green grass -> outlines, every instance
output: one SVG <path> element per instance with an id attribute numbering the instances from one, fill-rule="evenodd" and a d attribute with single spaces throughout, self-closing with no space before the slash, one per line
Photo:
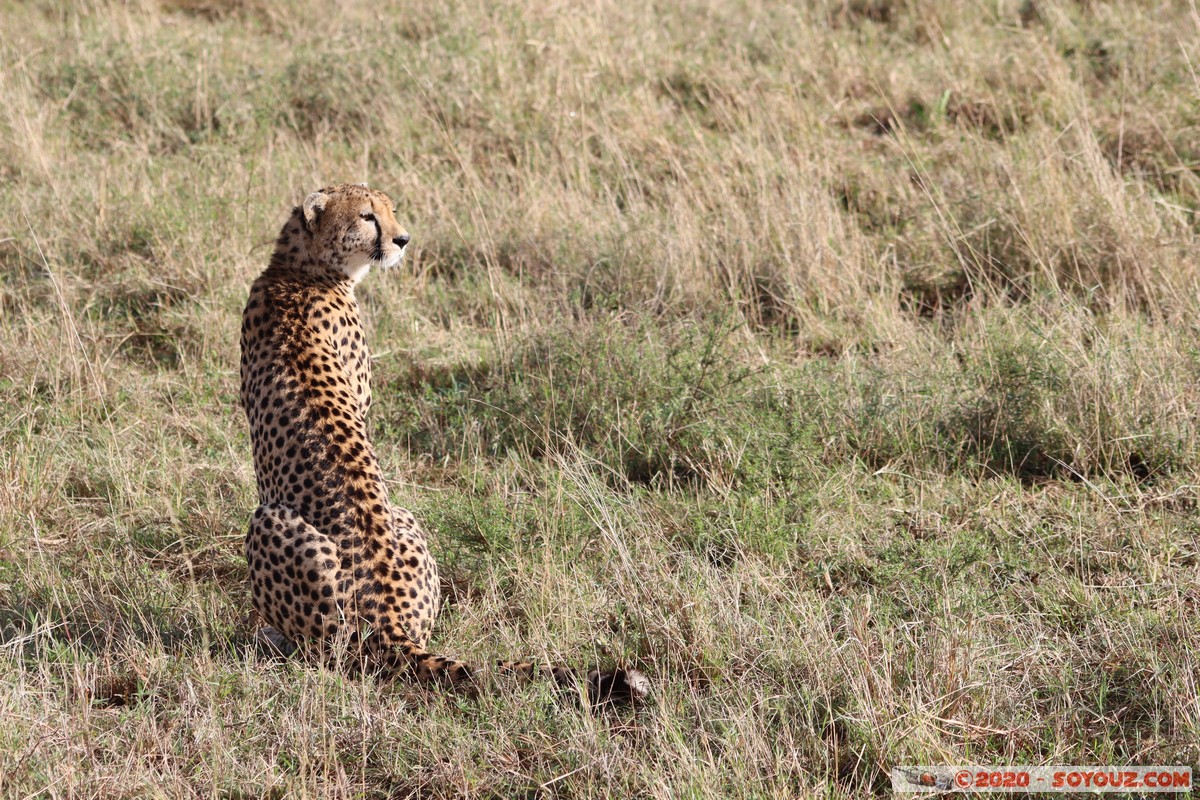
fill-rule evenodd
<path id="1" fill-rule="evenodd" d="M 852 797 L 885 794 L 893 764 L 1184 764 L 1200 770 L 1200 522 L 1200 291 L 1195 254 L 1200 251 L 1200 25 L 1189 3 L 843 0 L 644 7 L 607 3 L 546 9 L 471 1 L 377 5 L 147 1 L 0 4 L 0 573 L 0 795 L 7 797 Z M 359 292 L 376 358 L 372 432 L 395 499 L 431 530 L 447 598 L 433 640 L 437 650 L 471 661 L 530 656 L 584 666 L 629 662 L 652 676 L 657 698 L 646 710 L 590 715 L 548 687 L 496 680 L 482 698 L 355 677 L 257 654 L 240 541 L 257 498 L 236 374 L 240 308 L 290 207 L 315 186 L 363 179 L 393 195 L 414 241 L 403 269 L 370 276 Z"/>

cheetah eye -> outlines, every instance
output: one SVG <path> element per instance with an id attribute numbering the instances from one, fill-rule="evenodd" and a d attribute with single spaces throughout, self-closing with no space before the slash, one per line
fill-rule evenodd
<path id="1" fill-rule="evenodd" d="M 360 215 L 361 219 L 372 223 L 375 219 L 375 215 L 370 212 L 361 212 Z"/>

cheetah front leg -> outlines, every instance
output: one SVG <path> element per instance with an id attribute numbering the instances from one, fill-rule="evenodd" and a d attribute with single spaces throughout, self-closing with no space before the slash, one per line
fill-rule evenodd
<path id="1" fill-rule="evenodd" d="M 259 634 L 272 648 L 286 655 L 294 651 L 298 643 L 312 639 L 328 643 L 336 638 L 344 620 L 346 589 L 341 579 L 336 546 L 329 538 L 313 527 L 291 507 L 281 504 L 263 504 L 255 511 L 251 519 L 245 545 L 253 604 L 267 625 Z"/>

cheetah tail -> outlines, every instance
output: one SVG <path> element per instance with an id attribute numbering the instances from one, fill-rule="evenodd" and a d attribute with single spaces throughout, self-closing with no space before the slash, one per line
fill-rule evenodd
<path id="1" fill-rule="evenodd" d="M 418 681 L 434 683 L 442 682 L 454 685 L 470 684 L 475 677 L 475 671 L 463 662 L 431 653 L 410 640 L 404 639 L 398 642 L 383 642 L 377 637 L 368 637 L 363 659 L 370 668 L 392 675 L 412 674 Z"/>
<path id="2" fill-rule="evenodd" d="M 530 679 L 540 677 L 554 680 L 557 685 L 575 691 L 584 688 L 590 706 L 637 704 L 649 698 L 651 686 L 649 679 L 637 670 L 622 668 L 609 671 L 591 670 L 582 679 L 576 671 L 562 666 L 540 665 L 529 662 L 499 661 L 496 666 L 499 672 L 519 675 Z M 476 670 L 464 662 L 433 654 L 409 640 L 387 644 L 380 642 L 368 648 L 367 659 L 374 668 L 393 675 L 411 674 L 422 682 L 442 682 L 457 686 L 471 686 L 477 677 Z"/>
<path id="3" fill-rule="evenodd" d="M 518 661 L 499 661 L 497 665 L 499 672 L 516 674 L 530 679 L 538 677 L 554 680 L 557 685 L 578 691 L 581 687 L 585 689 L 588 701 L 593 707 L 610 704 L 619 705 L 629 705 L 641 703 L 650 697 L 651 684 L 648 678 L 637 669 L 619 668 L 609 671 L 591 669 L 582 680 L 576 671 L 564 666 L 544 665 Z"/>

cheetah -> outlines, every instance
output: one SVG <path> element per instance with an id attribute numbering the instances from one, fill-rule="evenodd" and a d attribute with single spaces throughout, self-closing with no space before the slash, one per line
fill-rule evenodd
<path id="1" fill-rule="evenodd" d="M 410 511 L 392 506 L 365 423 L 371 403 L 371 362 L 354 291 L 374 264 L 386 269 L 399 264 L 411 239 L 395 217 L 395 205 L 388 196 L 363 184 L 331 186 L 309 194 L 284 225 L 267 269 L 254 281 L 244 311 L 241 338 L 241 402 L 248 419 L 260 505 L 251 517 L 245 547 L 253 605 L 268 627 L 262 633 L 287 650 L 308 646 L 341 663 L 395 676 L 410 675 L 421 681 L 476 685 L 481 676 L 475 667 L 427 650 L 440 599 L 439 575 L 424 532 Z M 633 669 L 593 670 L 581 679 L 571 668 L 498 660 L 498 671 L 549 677 L 564 686 L 582 688 L 592 703 L 640 701 L 649 695 L 649 679 Z"/>

